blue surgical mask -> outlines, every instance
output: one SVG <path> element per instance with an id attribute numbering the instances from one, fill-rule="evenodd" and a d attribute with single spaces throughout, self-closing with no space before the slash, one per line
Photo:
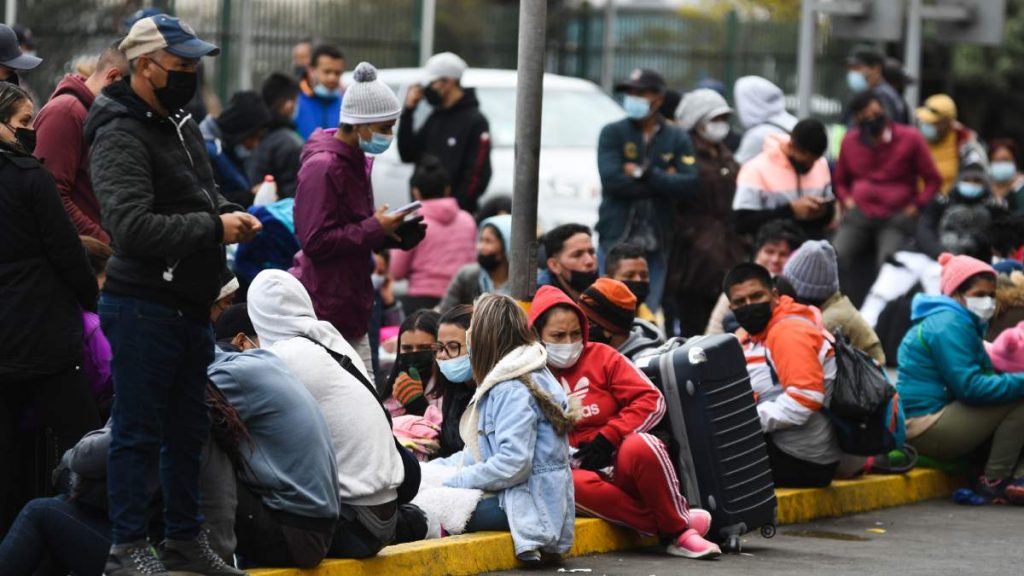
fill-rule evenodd
<path id="1" fill-rule="evenodd" d="M 847 74 L 847 84 L 850 90 L 854 92 L 861 92 L 869 88 L 867 80 L 862 72 L 850 70 Z"/>
<path id="2" fill-rule="evenodd" d="M 436 361 L 441 372 L 448 381 L 455 383 L 465 383 L 472 379 L 472 370 L 470 357 L 468 354 L 453 359 L 441 360 Z"/>
<path id="3" fill-rule="evenodd" d="M 327 99 L 333 97 L 336 93 L 336 91 L 332 91 L 322 84 L 317 83 L 313 88 L 313 91 L 316 96 L 322 98 Z"/>
<path id="4" fill-rule="evenodd" d="M 651 104 L 646 98 L 630 95 L 625 95 L 623 101 L 623 106 L 629 118 L 635 120 L 641 120 L 649 116 Z"/>
<path id="5" fill-rule="evenodd" d="M 922 122 L 919 127 L 921 133 L 924 138 L 929 142 L 936 142 L 939 136 L 937 127 L 934 124 Z"/>
<path id="6" fill-rule="evenodd" d="M 386 151 L 390 146 L 393 140 L 393 135 L 387 135 L 374 132 L 371 139 L 368 141 L 359 138 L 359 145 L 363 152 L 372 155 L 379 155 Z"/>
<path id="7" fill-rule="evenodd" d="M 996 161 L 991 164 L 990 171 L 991 178 L 995 181 L 1000 182 L 1008 182 L 1014 179 L 1017 173 L 1017 169 L 1015 163 L 1011 161 Z"/>
<path id="8" fill-rule="evenodd" d="M 982 196 L 985 190 L 985 186 L 979 183 L 962 181 L 957 184 L 957 191 L 962 197 L 972 199 Z"/>

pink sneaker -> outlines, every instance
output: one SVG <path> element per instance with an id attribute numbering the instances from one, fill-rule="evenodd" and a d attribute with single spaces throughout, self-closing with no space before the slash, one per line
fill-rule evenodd
<path id="1" fill-rule="evenodd" d="M 696 530 L 699 535 L 703 537 L 709 533 L 711 527 L 712 519 L 711 514 L 705 510 L 697 508 L 691 508 L 689 511 L 689 521 L 688 528 Z"/>
<path id="2" fill-rule="evenodd" d="M 674 543 L 669 545 L 666 550 L 669 555 L 693 559 L 707 559 L 714 558 L 721 555 L 721 551 L 718 545 L 708 541 L 701 536 L 696 530 L 691 528 L 683 532 Z"/>

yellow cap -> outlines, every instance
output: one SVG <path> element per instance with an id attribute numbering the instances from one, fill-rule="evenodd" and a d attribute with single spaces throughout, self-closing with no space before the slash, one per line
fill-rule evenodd
<path id="1" fill-rule="evenodd" d="M 916 112 L 916 117 L 922 122 L 934 124 L 944 120 L 957 120 L 957 108 L 953 99 L 945 94 L 937 94 L 926 99 L 923 106 L 918 108 Z"/>

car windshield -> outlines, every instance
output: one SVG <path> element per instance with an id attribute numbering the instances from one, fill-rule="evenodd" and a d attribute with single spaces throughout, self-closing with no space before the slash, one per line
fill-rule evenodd
<path id="1" fill-rule="evenodd" d="M 595 148 L 601 130 L 605 125 L 625 117 L 622 109 L 610 98 L 598 90 L 549 89 L 544 92 L 542 126 L 542 146 L 554 148 Z M 516 93 L 514 87 L 500 88 L 477 88 L 477 93 L 483 114 L 488 118 L 493 146 L 498 147 L 513 147 L 515 139 L 515 123 Z"/>

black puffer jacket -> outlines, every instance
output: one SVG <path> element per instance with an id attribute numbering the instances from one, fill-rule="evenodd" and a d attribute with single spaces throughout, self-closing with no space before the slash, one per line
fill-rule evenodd
<path id="1" fill-rule="evenodd" d="M 82 362 L 82 309 L 95 311 L 98 287 L 76 230 L 64 209 L 53 178 L 36 159 L 0 144 L 0 352 L 0 384 L 59 372 Z"/>
<path id="2" fill-rule="evenodd" d="M 201 133 L 189 114 L 180 110 L 163 118 L 132 91 L 128 78 L 105 89 L 92 106 L 85 127 L 85 136 L 91 147 L 90 167 L 95 193 L 100 202 L 104 226 L 112 236 L 114 255 L 108 264 L 105 292 L 150 300 L 173 307 L 194 318 L 206 318 L 220 288 L 219 275 L 226 262 L 222 244 L 223 228 L 219 214 L 243 209 L 224 199 L 218 192 Z"/>

